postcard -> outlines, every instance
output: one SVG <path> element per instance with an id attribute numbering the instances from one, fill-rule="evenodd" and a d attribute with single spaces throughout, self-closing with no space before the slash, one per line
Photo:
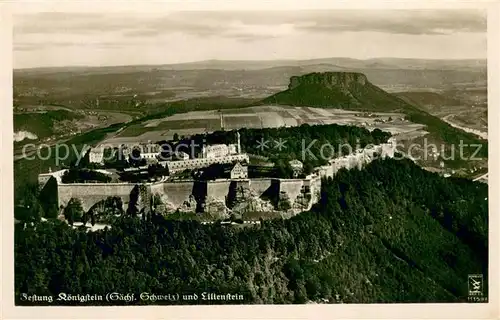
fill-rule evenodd
<path id="1" fill-rule="evenodd" d="M 470 318 L 493 319 L 498 317 L 498 213 L 495 207 L 493 146 L 498 112 L 499 4 L 484 2 L 424 3 L 398 2 L 375 5 L 364 2 L 336 5 L 320 2 L 143 2 L 60 2 L 4 4 L 1 38 L 7 45 L 2 85 L 5 89 L 2 151 L 4 155 L 3 204 L 3 318 L 207 318 L 220 319 L 337 317 L 348 318 Z"/>

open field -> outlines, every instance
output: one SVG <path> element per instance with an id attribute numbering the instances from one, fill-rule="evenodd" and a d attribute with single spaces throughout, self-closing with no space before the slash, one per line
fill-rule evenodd
<path id="1" fill-rule="evenodd" d="M 398 113 L 378 113 L 368 114 L 345 110 L 302 107 L 276 106 L 261 106 L 226 110 L 222 111 L 222 118 L 224 129 L 229 130 L 244 128 L 267 128 L 287 126 L 298 126 L 304 124 L 317 125 L 334 123 L 339 124 L 364 126 L 371 130 L 377 128 L 397 134 L 412 132 L 418 136 L 427 133 L 421 130 L 423 126 L 402 120 L 403 115 Z M 217 110 L 210 111 L 200 111 L 178 114 L 160 119 L 155 119 L 132 125 L 128 127 L 116 136 L 103 142 L 107 144 L 135 143 L 142 141 L 158 141 L 173 138 L 174 134 L 187 136 L 200 133 L 217 131 L 221 129 L 221 113 Z"/>

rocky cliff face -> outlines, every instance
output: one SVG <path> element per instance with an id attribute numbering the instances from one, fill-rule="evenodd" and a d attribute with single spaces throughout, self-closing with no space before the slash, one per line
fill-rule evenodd
<path id="1" fill-rule="evenodd" d="M 398 111 L 412 107 L 402 100 L 395 96 L 379 88 L 371 83 L 364 74 L 355 72 L 316 72 L 298 76 L 292 76 L 287 90 L 279 92 L 262 100 L 262 102 L 271 104 L 301 106 L 371 111 L 379 112 Z"/>
<path id="2" fill-rule="evenodd" d="M 134 214 L 149 213 L 151 208 L 151 197 L 150 190 L 148 190 L 147 186 L 143 184 L 139 184 L 135 186 L 130 195 L 130 200 L 129 205 L 127 210 L 128 214 Z"/>
<path id="3" fill-rule="evenodd" d="M 366 85 L 368 82 L 367 78 L 364 74 L 360 73 L 350 72 L 324 72 L 320 73 L 312 73 L 301 76 L 294 76 L 290 78 L 290 82 L 288 87 L 289 91 L 301 85 L 320 85 L 327 88 L 342 88 L 346 89 L 352 87 L 353 84 Z"/>

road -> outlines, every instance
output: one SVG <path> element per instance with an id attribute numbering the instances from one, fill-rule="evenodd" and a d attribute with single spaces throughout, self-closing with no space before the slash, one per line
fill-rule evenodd
<path id="1" fill-rule="evenodd" d="M 473 179 L 473 181 L 486 180 L 487 182 L 488 177 L 488 173 L 486 173 L 482 175 Z"/>
<path id="2" fill-rule="evenodd" d="M 462 130 L 466 132 L 471 133 L 481 138 L 486 140 L 488 139 L 488 135 L 487 132 L 484 132 L 474 129 L 463 127 L 449 120 L 449 117 L 454 116 L 454 114 L 451 114 L 446 116 L 441 118 L 441 119 L 449 124 L 454 127 Z"/>

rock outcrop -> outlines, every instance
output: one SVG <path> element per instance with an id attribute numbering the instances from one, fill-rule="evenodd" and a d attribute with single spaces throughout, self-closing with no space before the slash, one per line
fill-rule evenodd
<path id="1" fill-rule="evenodd" d="M 312 199 L 312 196 L 310 188 L 311 187 L 303 186 L 300 193 L 295 200 L 293 204 L 293 209 L 305 210 L 309 208 L 310 203 Z"/>
<path id="2" fill-rule="evenodd" d="M 366 76 L 362 73 L 348 72 L 324 72 L 320 73 L 312 73 L 301 76 L 291 76 L 288 88 L 290 91 L 301 85 L 319 85 L 330 89 L 334 88 L 339 88 L 348 89 L 354 86 L 353 84 L 365 85 L 368 81 Z"/>
<path id="3" fill-rule="evenodd" d="M 190 195 L 188 199 L 189 200 L 184 201 L 180 208 L 179 206 L 179 211 L 184 212 L 196 212 L 196 210 L 198 206 L 197 202 L 194 196 L 195 195 Z"/>
<path id="4" fill-rule="evenodd" d="M 130 195 L 130 200 L 128 209 L 126 213 L 133 215 L 135 214 L 150 213 L 151 205 L 151 198 L 152 198 L 147 186 L 143 184 L 139 184 L 135 186 Z"/>
<path id="5" fill-rule="evenodd" d="M 244 215 L 245 213 L 264 212 L 271 212 L 275 211 L 274 205 L 269 201 L 264 200 L 258 197 L 250 197 L 245 202 L 241 202 L 232 208 L 232 213 L 238 215 Z"/>
<path id="6" fill-rule="evenodd" d="M 275 94 L 263 100 L 264 103 L 284 105 L 335 108 L 353 110 L 359 110 L 379 112 L 400 111 L 412 109 L 417 110 L 401 99 L 372 84 L 364 74 L 355 72 L 316 72 L 298 76 L 291 76 L 287 90 Z"/>
<path id="7" fill-rule="evenodd" d="M 217 199 L 207 198 L 205 203 L 203 213 L 211 217 L 213 219 L 225 219 L 230 217 L 230 213 L 224 201 Z"/>
<path id="8" fill-rule="evenodd" d="M 107 219 L 111 216 L 123 215 L 124 211 L 122 199 L 118 197 L 109 197 L 106 199 L 98 202 L 88 210 L 87 214 L 90 220 L 91 216 L 97 222 L 105 221 Z"/>

